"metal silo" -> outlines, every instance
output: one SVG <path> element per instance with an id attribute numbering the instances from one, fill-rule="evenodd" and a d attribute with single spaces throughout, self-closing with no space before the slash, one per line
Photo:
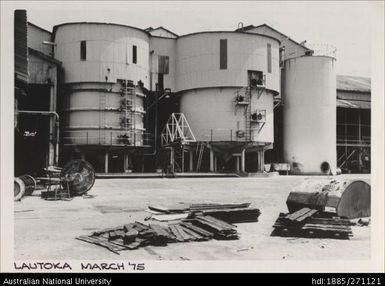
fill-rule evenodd
<path id="1" fill-rule="evenodd" d="M 64 118 L 62 136 L 62 143 L 67 147 L 67 152 L 76 156 L 87 157 L 90 152 L 97 153 L 89 156 L 98 170 L 108 172 L 122 172 L 131 169 L 131 154 L 147 145 L 143 123 L 145 90 L 149 88 L 149 34 L 137 28 L 114 24 L 92 23 L 68 23 L 54 27 L 55 57 L 62 62 L 64 67 L 62 84 L 62 106 L 61 110 Z M 109 171 L 109 162 L 112 158 L 116 161 L 112 165 Z"/>
<path id="2" fill-rule="evenodd" d="M 273 136 L 274 126 L 273 119 L 274 99 L 280 92 L 279 41 L 268 36 L 238 32 L 202 32 L 179 37 L 177 43 L 176 76 L 176 88 L 180 96 L 180 110 L 186 117 L 197 141 L 205 144 L 210 152 L 210 171 L 222 171 L 218 166 L 219 161 L 224 165 L 229 163 L 237 171 L 245 171 L 245 152 L 258 153 L 258 170 L 262 172 L 264 161 L 263 156 L 265 150 L 272 148 L 274 140 Z M 190 165 L 190 169 L 199 170 L 199 163 L 194 166 Z"/>
<path id="3" fill-rule="evenodd" d="M 336 85 L 335 58 L 327 56 L 303 56 L 285 61 L 283 93 L 283 108 L 284 116 L 283 120 L 284 146 L 284 154 L 285 160 L 291 164 L 292 173 L 301 174 L 327 174 L 331 173 L 335 174 L 336 168 Z"/>

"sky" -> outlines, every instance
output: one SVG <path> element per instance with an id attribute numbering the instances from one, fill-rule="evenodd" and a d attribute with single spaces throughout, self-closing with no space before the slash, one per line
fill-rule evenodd
<path id="1" fill-rule="evenodd" d="M 337 47 L 337 74 L 369 77 L 371 73 L 371 38 L 378 36 L 373 33 L 374 18 L 383 15 L 384 2 L 380 1 L 283 1 L 178 1 L 118 1 L 114 2 L 92 1 L 77 2 L 71 1 L 64 2 L 53 1 L 32 2 L 16 2 L 15 8 L 27 8 L 28 21 L 51 31 L 53 26 L 64 22 L 82 22 L 86 21 L 115 23 L 128 25 L 142 28 L 162 26 L 180 35 L 201 31 L 235 30 L 241 21 L 244 26 L 266 24 L 275 28 L 298 42 L 306 41 L 311 44 L 328 44 Z"/>

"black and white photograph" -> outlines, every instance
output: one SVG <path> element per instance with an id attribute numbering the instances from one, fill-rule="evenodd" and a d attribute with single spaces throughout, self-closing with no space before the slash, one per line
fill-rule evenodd
<path id="1" fill-rule="evenodd" d="M 48 1 L 1 1 L 1 268 L 3 272 L 235 272 L 384 272 L 384 1 Z"/>

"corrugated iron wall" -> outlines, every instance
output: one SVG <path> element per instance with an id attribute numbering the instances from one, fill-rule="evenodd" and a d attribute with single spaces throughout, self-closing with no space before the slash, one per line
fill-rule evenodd
<path id="1" fill-rule="evenodd" d="M 26 10 L 15 10 L 14 25 L 15 29 L 14 30 L 14 37 L 15 71 L 15 79 L 16 83 L 19 80 L 24 83 L 27 83 L 28 79 L 28 59 L 27 36 L 27 15 Z"/>

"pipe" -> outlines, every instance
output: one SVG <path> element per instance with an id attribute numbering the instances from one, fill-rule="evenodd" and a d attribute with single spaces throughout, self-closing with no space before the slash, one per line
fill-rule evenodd
<path id="1" fill-rule="evenodd" d="M 57 167 L 58 164 L 59 156 L 59 131 L 60 133 L 59 124 L 60 120 L 59 115 L 57 112 L 53 111 L 34 111 L 22 110 L 18 110 L 16 113 L 17 115 L 20 114 L 40 115 L 42 115 L 55 116 L 56 120 L 56 133 L 55 152 L 55 158 L 54 163 Z"/>

